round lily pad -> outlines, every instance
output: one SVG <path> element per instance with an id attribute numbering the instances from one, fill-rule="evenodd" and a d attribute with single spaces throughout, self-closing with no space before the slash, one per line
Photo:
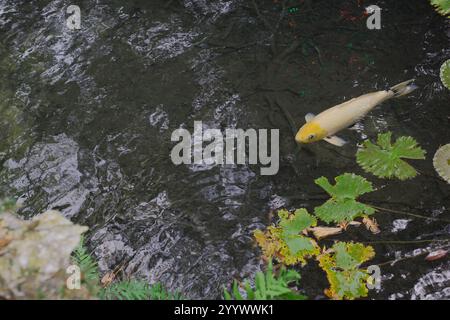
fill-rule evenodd
<path id="1" fill-rule="evenodd" d="M 440 77 L 442 82 L 447 89 L 450 89 L 450 59 L 443 63 L 440 69 Z"/>
<path id="2" fill-rule="evenodd" d="M 450 183 L 450 144 L 446 144 L 438 149 L 435 154 L 433 160 L 433 164 L 437 172 L 443 179 L 449 183 Z"/>

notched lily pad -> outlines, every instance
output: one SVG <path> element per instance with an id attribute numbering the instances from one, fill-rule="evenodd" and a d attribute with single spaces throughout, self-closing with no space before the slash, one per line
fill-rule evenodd
<path id="1" fill-rule="evenodd" d="M 412 137 L 403 136 L 397 139 L 393 145 L 391 142 L 391 131 L 383 134 L 378 134 L 377 144 L 372 143 L 370 140 L 366 140 L 363 144 L 363 148 L 357 151 L 357 162 L 364 170 L 380 178 L 397 178 L 401 180 L 411 179 L 417 175 L 417 171 L 402 159 L 425 159 L 425 152 Z"/>
<path id="2" fill-rule="evenodd" d="M 440 69 L 440 78 L 445 87 L 450 90 L 450 59 L 443 63 Z M 450 3 L 450 1 L 447 2 Z"/>
<path id="3" fill-rule="evenodd" d="M 450 183 L 450 144 L 446 144 L 438 149 L 435 154 L 433 158 L 433 164 L 436 171 L 447 183 Z"/>
<path id="4" fill-rule="evenodd" d="M 375 253 L 371 246 L 365 246 L 359 243 L 352 243 L 338 242 L 331 249 L 327 250 L 318 257 L 319 265 L 326 273 L 330 286 L 325 292 L 330 298 L 337 299 L 353 299 L 367 296 L 368 292 L 367 286 L 367 282 L 370 276 L 366 270 L 360 268 L 361 264 L 373 258 Z"/>
<path id="5" fill-rule="evenodd" d="M 303 235 L 308 228 L 316 226 L 317 220 L 304 209 L 298 209 L 292 214 L 285 210 L 280 210 L 278 214 L 280 218 L 280 223 L 276 226 L 269 226 L 266 231 L 256 230 L 254 234 L 256 241 L 261 248 L 265 257 L 270 258 L 274 257 L 280 262 L 289 265 L 300 263 L 306 263 L 306 258 L 310 256 L 314 256 L 318 254 L 320 250 L 316 242 L 312 239 Z"/>
<path id="6" fill-rule="evenodd" d="M 315 208 L 315 213 L 318 218 L 328 223 L 332 222 L 341 223 L 351 222 L 356 218 L 373 214 L 375 209 L 365 204 L 355 201 L 359 196 L 374 190 L 372 184 L 364 178 L 354 174 L 346 173 L 335 178 L 336 183 L 335 185 L 331 185 L 326 177 L 321 177 L 315 180 L 315 183 L 323 188 L 331 197 L 327 202 L 320 206 Z"/>

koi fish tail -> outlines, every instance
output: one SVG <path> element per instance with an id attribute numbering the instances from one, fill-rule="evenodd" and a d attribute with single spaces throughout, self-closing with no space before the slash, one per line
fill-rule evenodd
<path id="1" fill-rule="evenodd" d="M 410 93 L 418 88 L 416 85 L 412 84 L 411 83 L 416 79 L 411 79 L 406 81 L 405 81 L 394 86 L 389 89 L 391 91 L 394 93 L 394 98 L 400 97 L 406 95 Z"/>

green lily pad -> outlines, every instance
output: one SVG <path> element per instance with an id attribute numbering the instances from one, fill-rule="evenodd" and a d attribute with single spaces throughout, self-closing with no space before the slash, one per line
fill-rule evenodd
<path id="1" fill-rule="evenodd" d="M 366 193 L 373 191 L 373 187 L 371 183 L 364 178 L 354 174 L 346 173 L 335 178 L 336 183 L 334 186 L 330 184 L 327 178 L 321 177 L 315 180 L 315 183 L 323 188 L 332 197 L 321 206 L 315 208 L 315 215 L 322 220 L 328 223 L 333 222 L 339 223 L 352 221 L 357 217 L 374 214 L 375 209 L 365 204 L 356 201 L 356 198 Z"/>
<path id="2" fill-rule="evenodd" d="M 360 269 L 361 264 L 371 259 L 374 255 L 374 249 L 370 246 L 365 246 L 359 243 L 351 243 L 339 242 L 324 254 L 319 257 L 319 265 L 325 272 L 331 287 L 325 291 L 329 297 L 336 299 L 353 299 L 367 296 L 368 292 L 367 285 L 368 278 L 370 277 L 366 270 Z"/>
<path id="3" fill-rule="evenodd" d="M 266 231 L 256 230 L 254 234 L 256 240 L 262 250 L 264 255 L 269 258 L 275 257 L 280 262 L 286 265 L 293 265 L 299 263 L 306 264 L 306 258 L 317 255 L 320 251 L 320 249 L 314 240 L 303 235 L 302 232 L 306 229 L 317 225 L 317 219 L 308 213 L 306 209 L 299 209 L 291 214 L 285 210 L 280 210 L 278 214 L 280 218 L 278 225 L 268 227 Z"/>
<path id="4" fill-rule="evenodd" d="M 296 255 L 301 252 L 307 253 L 314 251 L 315 247 L 314 243 L 312 242 L 310 238 L 300 235 L 301 232 L 306 229 L 317 224 L 317 220 L 313 216 L 308 213 L 306 209 L 299 209 L 294 212 L 294 214 L 288 217 L 282 218 L 279 224 L 282 230 L 281 234 L 281 238 L 286 244 L 289 249 L 291 255 Z"/>
<path id="5" fill-rule="evenodd" d="M 397 139 L 393 145 L 391 142 L 391 131 L 383 134 L 378 134 L 377 144 L 372 143 L 370 140 L 366 140 L 363 144 L 363 148 L 357 151 L 357 162 L 364 170 L 371 173 L 380 178 L 397 178 L 401 180 L 411 179 L 417 175 L 417 171 L 402 159 L 425 159 L 425 152 L 412 137 L 403 136 Z"/>
<path id="6" fill-rule="evenodd" d="M 445 87 L 450 90 L 450 59 L 443 63 L 440 69 L 440 78 Z M 449 2 L 450 4 L 450 1 Z"/>

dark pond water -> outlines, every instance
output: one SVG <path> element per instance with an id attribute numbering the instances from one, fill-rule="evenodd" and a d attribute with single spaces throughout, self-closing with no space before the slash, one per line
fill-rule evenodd
<path id="1" fill-rule="evenodd" d="M 413 163 L 422 175 L 407 182 L 377 180 L 367 175 L 377 186 L 377 190 L 364 200 L 382 207 L 438 218 L 434 220 L 383 212 L 375 215 L 383 232 L 374 236 L 362 228 L 354 228 L 339 238 L 358 241 L 426 241 L 406 244 L 393 242 L 373 243 L 377 253 L 374 263 L 382 264 L 382 290 L 372 290 L 369 298 L 396 299 L 450 299 L 450 263 L 447 259 L 427 263 L 420 252 L 449 244 L 450 226 L 450 189 L 434 172 L 431 159 L 436 149 L 450 140 L 449 92 L 439 81 L 439 67 L 450 55 L 450 25 L 425 0 L 360 2 L 356 1 L 287 1 L 287 7 L 296 6 L 299 11 L 282 15 L 281 1 L 258 0 L 259 17 L 251 0 L 99 1 L 76 1 L 81 8 L 82 29 L 71 31 L 66 26 L 66 9 L 73 1 L 0 0 L 0 193 L 20 198 L 23 204 L 22 215 L 29 217 L 53 207 L 75 222 L 89 226 L 88 243 L 104 272 L 123 264 L 125 275 L 161 282 L 191 298 L 218 298 L 223 285 L 235 278 L 252 277 L 263 265 L 252 239 L 252 231 L 270 224 L 270 211 L 281 207 L 313 209 L 327 197 L 313 182 L 319 176 L 331 178 L 345 172 L 362 173 L 353 158 L 359 142 L 390 129 L 395 136 L 412 135 L 428 152 L 427 160 Z M 257 165 L 215 166 L 175 166 L 170 160 L 172 130 L 182 127 L 192 130 L 195 120 L 201 120 L 207 128 L 280 128 L 280 170 L 276 176 L 261 176 Z M 342 148 L 318 143 L 299 150 L 291 133 L 303 123 L 306 112 L 315 113 L 355 96 L 381 89 L 415 77 L 420 88 L 408 97 L 386 102 L 358 124 L 358 130 L 345 132 L 341 135 L 351 142 Z M 301 288 L 312 298 L 321 298 L 326 284 L 325 275 L 312 263 L 302 270 Z M 382 7 L 382 30 L 368 30 L 361 14 L 369 3 Z M 290 124 L 280 106 L 293 118 Z M 406 258 L 392 265 L 384 262 Z"/>

